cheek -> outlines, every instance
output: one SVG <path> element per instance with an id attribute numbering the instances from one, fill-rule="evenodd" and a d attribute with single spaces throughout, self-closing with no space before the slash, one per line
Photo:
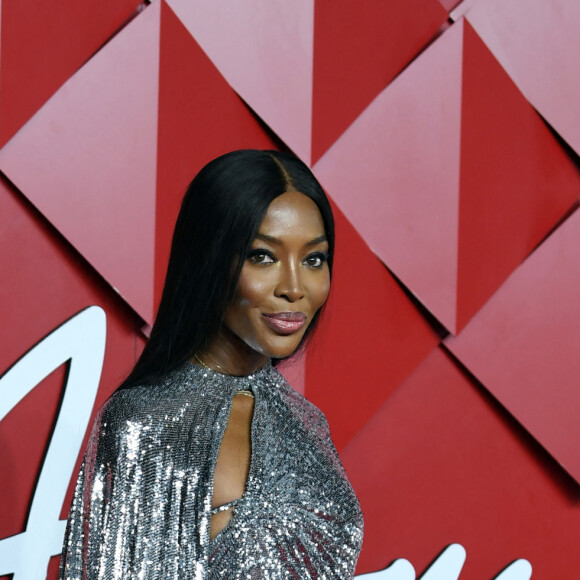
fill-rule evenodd
<path id="1" fill-rule="evenodd" d="M 313 309 L 317 310 L 324 305 L 328 297 L 330 290 L 330 275 L 327 271 L 327 275 L 324 277 L 319 277 L 316 282 L 312 287 L 311 294 L 311 300 Z"/>
<path id="2" fill-rule="evenodd" d="M 263 276 L 250 275 L 242 270 L 239 278 L 234 301 L 241 307 L 247 307 L 258 306 L 270 295 L 270 285 L 268 282 L 267 277 Z"/>

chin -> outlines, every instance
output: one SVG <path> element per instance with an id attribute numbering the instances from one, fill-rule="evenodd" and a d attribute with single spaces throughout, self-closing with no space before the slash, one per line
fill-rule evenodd
<path id="1" fill-rule="evenodd" d="M 294 354 L 299 347 L 300 347 L 303 335 L 299 337 L 292 337 L 292 341 L 287 339 L 291 337 L 279 337 L 282 339 L 278 344 L 269 344 L 265 349 L 257 349 L 271 358 L 277 359 L 281 359 L 289 357 Z"/>

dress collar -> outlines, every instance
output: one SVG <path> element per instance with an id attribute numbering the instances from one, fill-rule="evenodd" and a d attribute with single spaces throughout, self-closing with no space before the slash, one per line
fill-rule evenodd
<path id="1" fill-rule="evenodd" d="M 249 374 L 241 376 L 224 374 L 210 368 L 204 367 L 192 361 L 188 360 L 178 372 L 184 372 L 184 382 L 195 384 L 202 384 L 204 392 L 211 391 L 215 389 L 222 393 L 229 392 L 233 393 L 239 390 L 250 390 L 255 393 L 263 384 L 264 386 L 279 382 L 281 376 L 273 366 L 270 358 L 264 366 Z"/>

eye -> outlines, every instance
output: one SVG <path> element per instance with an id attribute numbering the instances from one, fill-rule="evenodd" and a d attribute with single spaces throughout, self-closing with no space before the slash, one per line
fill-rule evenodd
<path id="1" fill-rule="evenodd" d="M 249 252 L 247 259 L 254 264 L 268 264 L 276 262 L 275 257 L 269 251 L 262 249 L 254 249 Z"/>
<path id="2" fill-rule="evenodd" d="M 322 268 L 323 264 L 328 261 L 328 253 L 322 252 L 316 252 L 309 255 L 304 259 L 304 263 L 309 267 L 314 268 Z"/>

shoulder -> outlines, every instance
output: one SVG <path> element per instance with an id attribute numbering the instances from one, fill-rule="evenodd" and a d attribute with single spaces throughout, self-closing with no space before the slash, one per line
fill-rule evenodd
<path id="1" fill-rule="evenodd" d="M 104 404 L 99 413 L 100 421 L 111 430 L 125 429 L 131 425 L 164 424 L 171 425 L 170 417 L 187 415 L 186 410 L 203 406 L 204 398 L 199 396 L 204 386 L 178 371 L 173 371 L 155 383 L 133 386 L 115 391 Z"/>
<path id="2" fill-rule="evenodd" d="M 294 415 L 300 415 L 303 421 L 309 422 L 312 426 L 318 426 L 328 432 L 328 423 L 326 417 L 321 409 L 292 387 L 278 370 L 273 369 L 277 376 L 280 395 L 290 408 Z"/>
<path id="3" fill-rule="evenodd" d="M 155 385 L 145 385 L 135 386 L 115 391 L 104 404 L 101 410 L 103 421 L 124 420 L 132 420 L 146 417 L 150 415 L 170 397 L 169 393 L 165 393 L 156 383 Z"/>

